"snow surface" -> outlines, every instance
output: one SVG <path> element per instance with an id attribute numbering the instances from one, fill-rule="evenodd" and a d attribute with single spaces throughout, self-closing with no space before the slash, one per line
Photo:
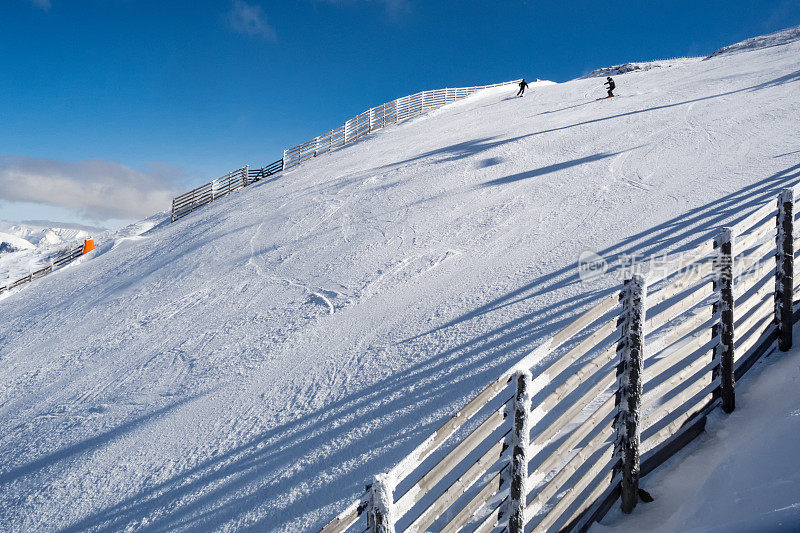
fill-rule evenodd
<path id="1" fill-rule="evenodd" d="M 729 54 L 762 49 L 782 45 L 800 40 L 800 26 L 796 26 L 769 34 L 752 38 L 721 48 L 710 55 L 709 58 Z"/>
<path id="2" fill-rule="evenodd" d="M 730 416 L 717 409 L 710 414 L 704 433 L 666 463 L 641 480 L 640 485 L 654 497 L 655 501 L 648 504 L 640 503 L 631 515 L 623 515 L 617 506 L 597 525 L 590 528 L 593 533 L 640 531 L 657 532 L 724 532 L 728 533 L 800 531 L 800 455 L 797 450 L 800 439 L 800 346 L 786 353 L 775 352 L 752 368 L 736 385 L 736 410 Z M 795 340 L 800 334 L 800 328 L 794 328 Z"/>
<path id="3" fill-rule="evenodd" d="M 581 283 L 575 261 L 588 248 L 614 262 L 626 254 L 651 253 L 696 242 L 800 178 L 798 42 L 618 78 L 619 99 L 595 101 L 606 93 L 599 79 L 533 86 L 524 98 L 514 98 L 516 87 L 492 89 L 364 138 L 349 147 L 308 162 L 273 181 L 263 181 L 205 207 L 173 224 L 158 216 L 102 245 L 94 257 L 30 284 L 0 302 L 0 523 L 14 531 L 222 530 L 301 531 L 318 529 L 360 495 L 375 474 L 387 471 L 487 383 L 618 283 L 610 275 Z"/>

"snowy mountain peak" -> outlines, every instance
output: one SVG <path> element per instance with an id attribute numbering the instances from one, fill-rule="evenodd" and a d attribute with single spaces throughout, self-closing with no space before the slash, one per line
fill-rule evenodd
<path id="1" fill-rule="evenodd" d="M 755 37 L 721 48 L 710 55 L 707 59 L 719 56 L 742 52 L 757 50 L 786 44 L 800 40 L 800 26 L 796 26 L 769 34 Z"/>
<path id="2" fill-rule="evenodd" d="M 100 233 L 91 230 L 99 229 L 76 224 L 41 221 L 11 222 L 0 221 L 0 286 L 3 286 L 47 265 L 50 259 L 77 245 L 84 240 Z"/>
<path id="3" fill-rule="evenodd" d="M 633 72 L 644 72 L 655 69 L 667 68 L 684 65 L 688 63 L 697 62 L 701 58 L 673 58 L 675 59 L 660 60 L 645 62 L 632 62 L 596 69 L 582 76 L 577 79 L 585 79 L 610 76 L 616 76 Z"/>
<path id="4" fill-rule="evenodd" d="M 12 234 L 3 232 L 0 232 L 0 254 L 26 250 L 32 250 L 36 248 L 36 246 L 27 240 Z"/>

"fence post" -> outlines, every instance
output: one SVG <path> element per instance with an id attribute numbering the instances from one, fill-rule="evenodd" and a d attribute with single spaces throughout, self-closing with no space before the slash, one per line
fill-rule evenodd
<path id="1" fill-rule="evenodd" d="M 514 426 L 512 432 L 512 456 L 510 494 L 509 533 L 523 533 L 526 522 L 525 511 L 526 505 L 529 452 L 531 391 L 531 373 L 527 370 L 520 370 L 514 373 L 514 379 L 516 383 L 516 392 L 514 402 Z"/>
<path id="2" fill-rule="evenodd" d="M 793 207 L 794 201 L 794 191 L 790 189 L 783 189 L 780 194 L 778 200 L 777 231 L 776 243 L 777 247 L 776 264 L 775 315 L 778 330 L 778 346 L 781 351 L 787 351 L 792 347 L 793 305 L 793 297 L 794 279 L 793 275 L 794 265 Z"/>
<path id="3" fill-rule="evenodd" d="M 646 282 L 643 276 L 636 274 L 625 282 L 622 295 L 622 333 L 618 348 L 620 359 L 618 370 L 618 412 L 616 422 L 617 436 L 616 451 L 620 460 L 622 472 L 621 489 L 621 510 L 627 514 L 632 512 L 638 501 L 638 486 L 640 471 L 640 416 L 644 351 L 644 329 L 646 302 Z"/>
<path id="4" fill-rule="evenodd" d="M 734 374 L 734 307 L 733 284 L 733 233 L 731 228 L 724 227 L 714 242 L 714 247 L 718 250 L 714 265 L 715 271 L 714 289 L 718 299 L 714 311 L 720 315 L 718 326 L 715 326 L 719 339 L 714 349 L 714 356 L 720 377 L 722 404 L 723 411 L 730 414 L 735 409 Z"/>
<path id="5" fill-rule="evenodd" d="M 249 177 L 249 164 L 243 167 L 243 176 L 242 174 L 243 182 L 243 187 L 248 185 Z"/>
<path id="6" fill-rule="evenodd" d="M 368 528 L 371 533 L 395 533 L 395 519 L 393 515 L 394 497 L 394 489 L 392 480 L 389 474 L 380 474 L 374 477 L 373 483 L 370 488 L 370 505 L 368 515 Z"/>

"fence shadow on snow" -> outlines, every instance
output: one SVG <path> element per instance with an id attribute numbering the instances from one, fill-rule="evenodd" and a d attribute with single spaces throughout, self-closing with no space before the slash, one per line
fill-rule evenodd
<path id="1" fill-rule="evenodd" d="M 531 519 L 539 530 L 585 525 L 593 504 L 619 490 L 619 478 L 625 479 L 626 424 L 642 436 L 645 462 L 628 465 L 627 472 L 648 472 L 693 436 L 684 425 L 726 397 L 725 376 L 740 376 L 777 336 L 775 322 L 785 331 L 791 331 L 791 299 L 794 291 L 792 257 L 780 244 L 795 242 L 782 237 L 791 227 L 794 191 L 783 191 L 778 207 L 772 201 L 736 221 L 734 246 L 727 245 L 728 271 L 719 270 L 725 245 L 720 236 L 709 241 L 710 226 L 765 201 L 777 188 L 797 179 L 795 165 L 745 190 L 693 210 L 688 217 L 675 219 L 624 241 L 636 250 L 680 242 L 681 235 L 669 235 L 676 228 L 700 225 L 683 236 L 700 235 L 682 246 L 686 253 L 666 265 L 666 272 L 612 294 L 525 359 L 516 369 L 534 368 L 537 381 L 508 371 L 385 476 L 376 477 L 371 488 L 323 531 L 342 531 L 365 526 L 356 519 L 369 514 L 373 530 L 456 530 L 470 523 L 479 530 L 491 531 L 504 515 L 512 532 Z M 634 340 L 639 338 L 637 379 L 644 378 L 644 397 L 627 391 L 614 388 L 616 382 L 628 383 Z M 483 420 L 480 426 L 430 462 L 438 447 L 472 416 Z M 634 395 L 645 405 L 644 418 L 631 423 L 619 405 Z M 527 480 L 526 466 L 540 460 L 532 477 L 539 488 L 514 495 L 515 479 Z M 549 365 L 546 355 L 588 326 L 590 330 Z M 720 303 L 720 285 L 726 274 L 735 291 L 730 302 Z M 553 379 L 577 362 L 580 370 L 547 393 Z M 720 331 L 735 329 L 743 335 L 736 343 L 720 344 Z M 480 412 L 498 394 L 506 399 L 499 409 Z M 513 413 L 527 421 L 515 429 L 502 421 Z M 509 449 L 528 450 L 535 458 L 511 459 Z M 510 302 L 497 302 L 463 319 L 468 319 Z M 504 388 L 517 381 L 517 400 Z M 520 400 L 533 396 L 534 414 Z M 643 357 L 652 363 L 641 377 Z M 690 427 L 695 433 L 703 428 L 698 422 Z M 628 490 L 627 506 L 636 505 Z M 652 292 L 649 306 L 644 303 L 648 291 Z M 622 311 L 615 310 L 617 299 L 622 301 Z M 528 424 L 540 433 L 530 436 Z M 518 444 L 532 437 L 530 447 Z M 777 211 L 779 224 L 777 234 L 774 219 Z M 641 337 L 657 339 L 649 345 Z M 725 314 L 736 302 L 736 312 Z M 552 409 L 563 402 L 570 407 Z M 782 309 L 778 303 L 788 293 Z"/>
<path id="2" fill-rule="evenodd" d="M 496 366 L 509 363 L 542 340 L 543 332 L 566 326 L 573 314 L 602 299 L 608 304 L 616 296 L 610 291 L 596 291 L 564 299 L 549 310 L 544 310 L 505 322 L 499 327 L 437 353 L 435 357 L 327 404 L 324 409 L 303 415 L 290 422 L 277 426 L 230 450 L 73 524 L 67 530 L 116 530 L 144 515 L 155 515 L 146 530 L 161 530 L 179 527 L 216 528 L 259 507 L 267 494 L 288 493 L 292 487 L 328 465 L 351 464 L 354 458 L 359 458 L 347 479 L 368 478 L 386 464 L 403 457 L 438 427 L 434 415 L 444 405 L 464 405 L 465 399 L 458 390 L 474 390 L 498 377 Z M 602 256 L 615 257 L 636 252 L 651 254 L 668 246 L 688 251 L 712 236 L 719 225 L 744 220 L 747 210 L 769 201 L 781 189 L 795 184 L 800 178 L 800 165 L 794 165 L 752 186 L 709 203 L 601 251 Z M 473 450 L 456 464 L 462 471 L 447 472 L 431 487 L 441 491 L 423 495 L 412 510 L 396 522 L 396 530 L 412 529 L 412 522 L 468 470 L 486 455 L 493 461 L 472 485 L 462 482 L 463 493 L 454 508 L 433 521 L 429 529 L 443 528 L 443 522 L 452 519 L 482 488 L 507 479 L 483 510 L 495 517 L 507 503 L 510 451 L 500 451 L 509 437 L 509 415 Z M 548 274 L 442 326 L 403 341 L 431 349 L 453 326 L 478 319 L 484 315 L 579 281 L 572 267 Z M 256 527 L 276 527 L 314 509 L 334 507 L 341 494 L 353 494 L 353 485 L 323 477 L 301 498 L 289 502 Z M 503 383 L 500 392 L 420 466 L 423 472 L 449 454 L 489 415 L 508 405 L 514 388 Z M 591 376 L 597 379 L 577 384 L 565 397 L 568 402 L 579 399 L 603 382 L 612 384 L 590 404 L 608 409 L 608 395 L 616 379 L 615 354 Z M 577 453 L 599 434 L 591 460 L 608 459 L 610 413 L 570 453 Z M 665 402 L 683 393 L 681 389 L 696 383 L 694 379 L 657 389 L 659 381 L 645 381 L 645 409 L 653 406 L 652 398 L 666 390 Z M 540 453 L 553 455 L 580 426 L 580 414 L 564 430 L 570 433 L 543 442 Z M 568 365 L 562 376 L 570 376 L 596 357 L 597 348 Z M 538 510 L 537 485 L 528 493 L 532 508 L 545 513 L 561 500 L 555 495 Z M 553 379 L 550 388 L 533 395 L 533 406 L 539 405 L 551 392 L 569 381 Z M 599 322 L 610 328 L 616 305 L 599 318 L 584 335 L 593 335 Z M 312 460 L 298 462 L 297 449 L 326 449 Z M 560 416 L 557 410 L 544 413 L 535 428 L 547 427 Z M 410 497 L 400 500 L 414 480 L 402 480 L 396 487 L 397 502 L 407 503 Z M 329 443 L 356 433 L 346 449 L 331 448 Z M 417 428 L 399 436 L 388 430 L 386 425 Z M 770 293 L 760 295 L 756 313 L 762 314 Z M 364 430 L 364 421 L 387 419 L 387 423 Z M 691 354 L 681 360 L 704 367 L 697 372 L 707 373 L 709 364 L 693 362 Z M 541 469 L 542 457 L 531 458 L 531 473 Z M 645 440 L 664 428 L 647 426 L 644 435 Z M 353 526 L 365 528 L 366 506 Z M 559 494 L 574 486 L 574 479 L 564 481 Z M 555 354 L 562 354 L 583 341 L 579 339 Z M 543 362 L 533 368 L 534 377 L 545 368 Z M 397 394 L 414 385 L 415 395 Z M 753 292 L 764 291 L 764 276 Z M 560 527 L 568 516 L 560 516 L 554 527 Z M 586 500 L 577 497 L 568 511 Z M 606 349 L 613 345 L 611 336 L 606 337 Z M 600 474 L 608 475 L 608 460 Z M 711 316 L 710 306 L 704 302 L 706 315 Z M 576 469 L 576 476 L 581 477 L 587 470 Z M 736 317 L 737 322 L 749 320 L 749 316 Z M 646 349 L 645 374 L 650 355 Z M 680 374 L 667 372 L 663 377 Z"/>

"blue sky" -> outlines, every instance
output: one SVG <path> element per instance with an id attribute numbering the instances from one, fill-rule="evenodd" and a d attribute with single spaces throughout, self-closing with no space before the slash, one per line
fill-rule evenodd
<path id="1" fill-rule="evenodd" d="M 491 83 L 521 77 L 566 81 L 595 68 L 628 61 L 707 54 L 724 45 L 800 23 L 800 2 L 789 0 L 558 2 L 513 1 L 329 0 L 260 1 L 256 0 L 187 1 L 111 0 L 0 0 L 0 219 L 13 220 L 44 218 L 113 225 L 166 208 L 170 196 L 244 164 L 259 165 L 279 159 L 282 149 L 330 129 L 368 107 L 423 89 Z"/>

